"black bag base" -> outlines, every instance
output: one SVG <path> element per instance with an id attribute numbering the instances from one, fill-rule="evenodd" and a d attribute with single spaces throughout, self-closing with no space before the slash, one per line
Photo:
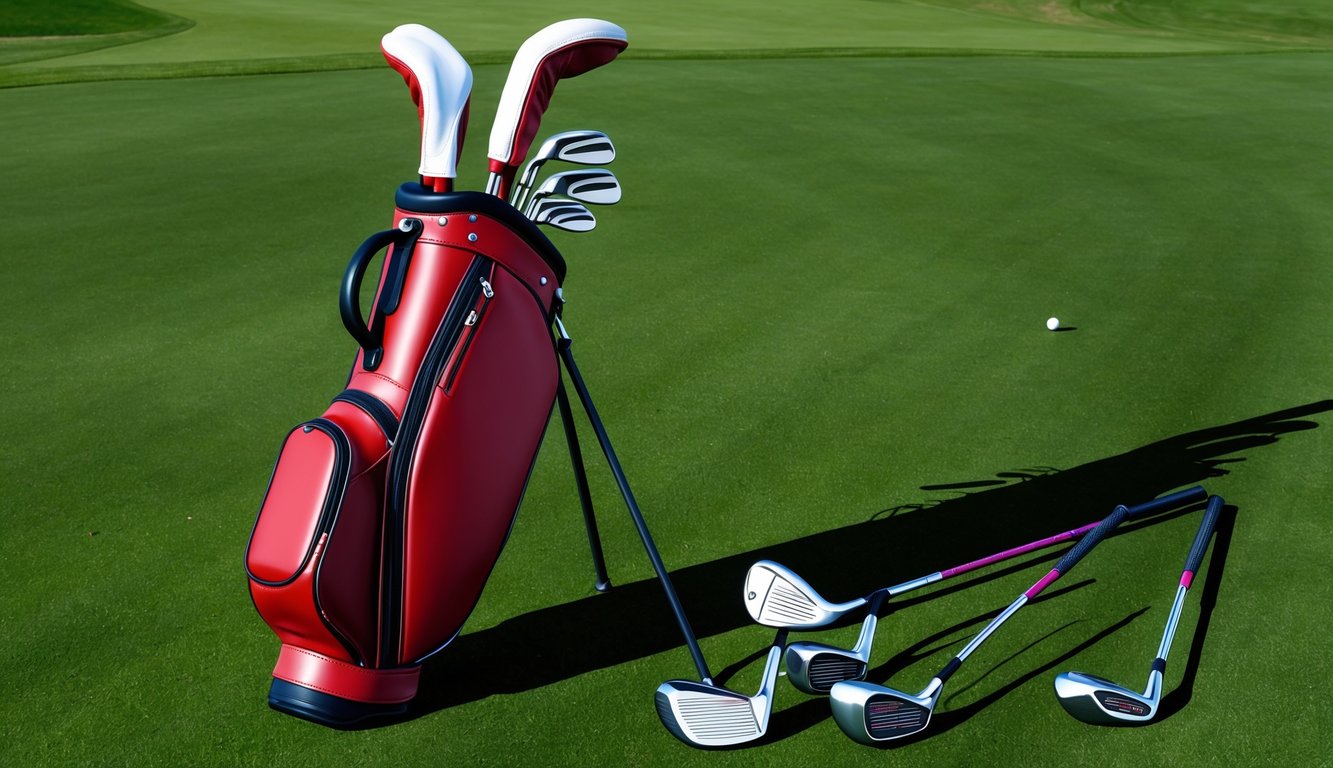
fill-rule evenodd
<path id="1" fill-rule="evenodd" d="M 353 730 L 378 725 L 386 718 L 399 718 L 406 714 L 409 703 L 379 704 L 353 701 L 282 680 L 274 678 L 270 688 L 268 702 L 270 707 L 280 712 L 336 729 Z"/>

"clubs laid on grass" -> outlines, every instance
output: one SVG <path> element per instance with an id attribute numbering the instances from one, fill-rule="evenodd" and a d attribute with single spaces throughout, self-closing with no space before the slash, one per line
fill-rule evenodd
<path id="1" fill-rule="evenodd" d="M 1129 515 L 1129 510 L 1122 505 L 1118 507 L 1062 557 L 1052 569 L 1018 597 L 965 646 L 918 694 L 912 694 L 860 681 L 839 682 L 832 687 L 830 699 L 833 717 L 843 731 L 854 740 L 869 745 L 918 733 L 927 727 L 943 686 L 967 658 L 997 629 L 1024 605 L 1073 568 L 1076 564 Z"/>
<path id="2" fill-rule="evenodd" d="M 1080 537 L 1093 530 L 1099 524 L 1095 522 L 922 577 L 878 590 L 865 598 L 834 605 L 819 595 L 803 579 L 781 565 L 767 561 L 756 563 L 751 569 L 751 580 L 761 586 L 772 573 L 773 585 L 764 599 L 747 585 L 746 602 L 753 619 L 773 627 L 785 614 L 808 620 L 812 606 L 818 607 L 817 627 L 830 623 L 847 611 L 872 602 L 856 645 L 853 649 L 843 649 L 817 642 L 803 641 L 789 644 L 785 656 L 789 679 L 798 689 L 811 694 L 826 694 L 837 681 L 862 679 L 867 668 L 878 612 L 877 598 L 891 597 L 989 565 Z M 1128 508 L 1130 517 L 1154 513 L 1195 503 L 1208 496 L 1200 485 Z M 809 628 L 809 624 L 785 624 L 789 628 Z"/>
<path id="3" fill-rule="evenodd" d="M 424 185 L 438 192 L 451 191 L 467 123 L 472 77 L 471 71 L 465 60 L 447 40 L 429 28 L 418 24 L 406 24 L 396 28 L 381 38 L 381 50 L 387 61 L 404 79 L 417 106 L 421 123 L 421 160 L 419 170 Z"/>
<path id="4" fill-rule="evenodd" d="M 613 162 L 616 155 L 614 145 L 605 133 L 592 130 L 577 130 L 558 133 L 547 138 L 524 169 L 514 188 L 511 203 L 516 209 L 523 210 L 539 169 L 549 160 L 556 160 L 583 165 L 600 166 Z"/>
<path id="5" fill-rule="evenodd" d="M 1073 530 L 1064 532 L 957 566 L 875 591 L 867 596 L 844 602 L 833 602 L 823 597 L 806 581 L 790 569 L 774 561 L 762 560 L 753 564 L 747 574 L 743 596 L 744 605 L 754 621 L 772 627 L 805 630 L 826 627 L 852 611 L 867 605 L 876 593 L 883 592 L 893 596 L 1027 553 L 1080 537 L 1094 529 L 1098 523 L 1094 522 Z M 1195 486 L 1129 508 L 1129 516 L 1152 514 L 1202 501 L 1208 496 L 1202 486 Z"/>
<path id="6" fill-rule="evenodd" d="M 490 172 L 486 192 L 507 199 L 518 167 L 525 158 L 559 80 L 574 77 L 608 63 L 627 47 L 627 36 L 624 29 L 607 21 L 586 18 L 561 21 L 545 27 L 527 39 L 517 50 L 503 89 L 490 136 L 488 155 Z"/>
<path id="7" fill-rule="evenodd" d="M 547 198 L 538 202 L 531 218 L 537 224 L 550 226 L 570 232 L 587 232 L 595 228 L 596 220 L 592 213 L 583 205 L 575 201 L 562 199 Z"/>
<path id="8" fill-rule="evenodd" d="M 696 747 L 725 747 L 751 742 L 766 734 L 773 703 L 773 691 L 786 634 L 786 630 L 780 630 L 767 656 L 759 690 L 754 696 L 747 696 L 713 684 L 709 681 L 697 682 L 682 680 L 671 680 L 660 684 L 655 695 L 657 712 L 665 727 L 681 741 Z"/>
<path id="9" fill-rule="evenodd" d="M 1101 678 L 1078 672 L 1065 672 L 1056 677 L 1054 687 L 1058 700 L 1068 713 L 1086 723 L 1104 725 L 1135 725 L 1150 722 L 1157 715 L 1167 656 L 1180 616 L 1185 597 L 1208 546 L 1209 540 L 1224 504 L 1222 497 L 1212 496 L 1209 501 L 1187 558 L 1156 656 L 1152 663 L 1146 688 L 1141 694 Z"/>
<path id="10" fill-rule="evenodd" d="M 548 197 L 567 197 L 583 203 L 599 205 L 609 205 L 617 203 L 621 198 L 621 188 L 613 173 L 604 169 L 590 169 L 561 172 L 550 176 L 533 194 L 525 214 L 531 216 L 537 204 Z"/>

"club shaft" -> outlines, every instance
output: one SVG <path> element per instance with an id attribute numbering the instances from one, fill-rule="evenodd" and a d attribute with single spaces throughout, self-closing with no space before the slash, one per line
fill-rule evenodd
<path id="1" fill-rule="evenodd" d="M 996 630 L 1025 604 L 1028 600 L 1026 594 L 1020 596 L 1015 600 L 998 615 L 959 652 L 956 657 L 958 662 L 962 662 Z"/>
<path id="2" fill-rule="evenodd" d="M 1189 553 L 1157 653 L 1157 659 L 1165 661 L 1182 612 L 1185 597 L 1192 583 L 1195 571 L 1199 566 L 1225 502 L 1219 495 L 1210 498 Z"/>
<path id="3" fill-rule="evenodd" d="M 1096 528 L 1100 521 L 1095 521 L 1075 529 L 1056 534 L 966 563 L 898 584 L 884 589 L 891 596 L 901 594 L 921 587 L 1057 544 L 1079 538 Z M 1133 516 L 1160 511 L 1199 501 L 1206 497 L 1206 493 L 1200 485 L 1155 499 L 1129 508 L 1128 513 Z"/>
<path id="4" fill-rule="evenodd" d="M 1157 651 L 1157 658 L 1162 660 L 1166 659 L 1175 632 L 1181 615 L 1188 588 L 1181 584 L 1177 590 L 1168 618 L 1161 642 Z"/>

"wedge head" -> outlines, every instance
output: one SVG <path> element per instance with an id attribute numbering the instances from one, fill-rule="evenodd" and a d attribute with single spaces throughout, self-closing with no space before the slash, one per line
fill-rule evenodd
<path id="1" fill-rule="evenodd" d="M 843 603 L 835 603 L 825 600 L 802 578 L 786 567 L 773 561 L 761 560 L 750 566 L 744 585 L 743 602 L 753 620 L 766 626 L 795 629 L 812 629 L 822 627 L 834 622 L 848 612 L 866 604 L 866 600 L 862 598 Z"/>

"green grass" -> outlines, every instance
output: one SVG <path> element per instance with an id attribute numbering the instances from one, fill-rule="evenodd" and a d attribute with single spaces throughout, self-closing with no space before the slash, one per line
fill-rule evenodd
<path id="1" fill-rule="evenodd" d="M 838 39 L 833 20 L 814 18 L 806 35 L 776 9 L 767 32 L 706 29 L 697 50 L 729 51 L 734 58 L 627 59 L 560 86 L 543 130 L 600 127 L 616 138 L 625 197 L 589 236 L 553 235 L 570 262 L 568 319 L 582 367 L 720 679 L 752 692 L 769 631 L 748 624 L 737 594 L 744 569 L 759 556 L 788 561 L 832 597 L 849 596 L 1092 520 L 1112 506 L 1200 481 L 1235 505 L 1186 609 L 1166 682 L 1178 712 L 1147 729 L 1095 730 L 1066 718 L 1049 690 L 1055 672 L 1078 668 L 1133 685 L 1144 677 L 1197 516 L 1175 517 L 1112 539 L 1066 580 L 1069 588 L 1015 616 L 951 681 L 932 737 L 885 754 L 851 744 L 828 718 L 827 705 L 780 682 L 771 742 L 735 752 L 699 753 L 677 743 L 657 723 L 650 696 L 660 681 L 693 673 L 606 473 L 593 476 L 616 592 L 596 598 L 558 426 L 541 454 L 514 533 L 463 636 L 430 665 L 420 717 L 386 728 L 339 734 L 269 712 L 263 702 L 277 645 L 247 599 L 240 556 L 280 440 L 293 423 L 318 415 L 343 382 L 352 348 L 335 312 L 337 282 L 355 245 L 388 222 L 392 188 L 416 170 L 416 114 L 389 68 L 270 76 L 74 83 L 0 91 L 8 141 L 0 160 L 8 371 L 0 386 L 5 537 L 0 540 L 0 765 L 881 765 L 1161 763 L 1165 754 L 1203 765 L 1325 764 L 1326 605 L 1333 378 L 1333 218 L 1330 53 L 1109 58 L 1100 51 L 1275 48 L 1182 33 L 1107 32 L 921 4 L 879 3 Z M 905 601 L 881 622 L 873 679 L 915 690 L 995 611 L 1045 571 L 1049 559 L 1034 558 Z M 1041 49 L 1081 56 L 780 57 L 781 48 L 887 46 L 910 16 L 926 50 Z M 198 32 L 202 63 L 244 62 L 182 4 L 161 7 L 199 22 L 189 33 L 90 54 L 100 61 L 173 71 L 164 43 Z M 311 22 L 325 31 L 345 22 L 346 37 L 291 46 L 291 56 L 365 55 L 392 21 L 348 4 Z M 485 138 L 506 67 L 476 62 L 472 127 L 459 186 L 483 184 Z M 524 25 L 469 5 L 444 34 L 496 51 L 549 20 L 522 6 Z M 696 34 L 685 18 L 624 9 L 632 41 L 654 51 Z M 287 6 L 294 31 L 306 6 L 230 5 L 235 33 L 263 39 Z M 1041 324 L 1053 313 L 1078 330 L 1052 335 Z M 284 55 L 277 36 L 255 47 L 256 55 Z M 851 643 L 852 627 L 810 638 Z M 759 6 L 734 3 L 735 18 L 755 18 Z"/>

